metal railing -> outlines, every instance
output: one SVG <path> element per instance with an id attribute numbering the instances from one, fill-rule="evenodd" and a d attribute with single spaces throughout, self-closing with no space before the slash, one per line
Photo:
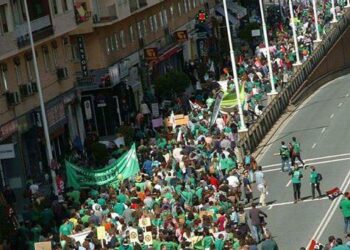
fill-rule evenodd
<path id="1" fill-rule="evenodd" d="M 31 21 L 31 25 L 32 31 L 33 33 L 44 28 L 52 25 L 49 14 L 47 15 Z M 15 30 L 17 37 L 22 37 L 27 35 L 28 33 L 28 27 L 26 21 L 25 23 L 18 25 L 16 25 Z"/>
<path id="2" fill-rule="evenodd" d="M 333 26 L 310 56 L 307 61 L 300 66 L 286 87 L 282 89 L 268 105 L 255 124 L 250 127 L 247 133 L 241 136 L 238 144 L 244 151 L 248 149 L 252 152 L 255 150 L 268 132 L 273 126 L 277 120 L 282 114 L 289 104 L 290 100 L 293 96 L 303 85 L 310 75 L 332 47 L 337 41 L 348 27 L 350 23 L 350 13 L 348 10 L 337 23 Z"/>

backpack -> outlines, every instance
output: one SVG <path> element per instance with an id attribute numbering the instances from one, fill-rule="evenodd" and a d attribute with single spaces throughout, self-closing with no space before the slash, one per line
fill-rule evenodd
<path id="1" fill-rule="evenodd" d="M 283 158 L 287 158 L 288 157 L 289 159 L 290 153 L 288 148 L 286 148 L 282 147 L 281 150 L 281 155 Z"/>
<path id="2" fill-rule="evenodd" d="M 323 178 L 321 174 L 319 173 L 318 172 L 316 179 L 317 182 L 319 182 L 323 180 Z"/>

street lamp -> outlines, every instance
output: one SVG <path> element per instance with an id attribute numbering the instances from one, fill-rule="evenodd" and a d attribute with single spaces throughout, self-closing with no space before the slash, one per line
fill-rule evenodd
<path id="1" fill-rule="evenodd" d="M 332 12 L 333 18 L 331 22 L 332 23 L 336 23 L 337 21 L 336 13 L 335 4 L 334 0 L 330 1 L 332 2 Z"/>
<path id="2" fill-rule="evenodd" d="M 291 19 L 291 23 L 293 34 L 294 43 L 296 54 L 296 60 L 297 60 L 295 64 L 293 65 L 297 66 L 301 65 L 299 53 L 297 37 L 295 24 L 294 19 L 294 13 L 293 9 L 292 0 L 289 0 L 289 6 Z"/>
<path id="3" fill-rule="evenodd" d="M 267 94 L 269 95 L 273 95 L 277 94 L 277 92 L 275 88 L 275 85 L 273 75 L 273 71 L 271 61 L 269 46 L 267 32 L 266 24 L 265 22 L 263 5 L 262 0 L 259 0 L 261 15 L 263 31 L 264 36 L 265 46 L 268 64 L 269 71 L 269 75 L 271 87 L 271 92 Z"/>
<path id="4" fill-rule="evenodd" d="M 55 195 L 58 195 L 58 190 L 56 180 L 56 175 L 55 171 L 51 168 L 51 163 L 53 158 L 48 126 L 47 121 L 43 96 L 40 78 L 37 62 L 34 44 L 31 26 L 29 13 L 27 4 L 27 0 L 24 0 L 24 4 L 27 22 L 28 29 L 28 33 L 30 40 L 31 49 L 33 57 L 35 75 L 36 77 L 36 81 L 38 92 L 39 97 L 41 114 L 42 118 L 44 133 L 46 144 L 47 158 L 51 173 L 52 180 L 52 184 L 54 191 Z"/>
<path id="5" fill-rule="evenodd" d="M 313 2 L 313 6 L 314 18 L 316 33 L 316 40 L 313 41 L 316 43 L 323 41 L 321 40 L 319 31 L 318 26 L 318 16 L 317 11 L 316 0 L 312 0 Z"/>
<path id="6" fill-rule="evenodd" d="M 232 41 L 231 32 L 228 16 L 228 14 L 226 0 L 223 0 L 223 5 L 224 9 L 225 17 L 227 32 L 228 39 L 230 50 L 231 63 L 232 67 L 233 74 L 235 87 L 238 105 L 239 115 L 241 123 L 240 127 L 239 132 L 246 132 L 247 130 L 244 120 L 242 106 L 240 98 L 240 92 L 238 80 L 238 76 L 236 66 L 235 56 L 234 53 Z"/>

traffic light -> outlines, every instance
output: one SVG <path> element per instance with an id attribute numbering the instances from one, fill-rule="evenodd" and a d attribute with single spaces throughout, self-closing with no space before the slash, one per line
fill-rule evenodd
<path id="1" fill-rule="evenodd" d="M 208 18 L 208 14 L 203 10 L 200 10 L 196 16 L 197 21 L 201 23 L 202 23 L 206 22 Z"/>

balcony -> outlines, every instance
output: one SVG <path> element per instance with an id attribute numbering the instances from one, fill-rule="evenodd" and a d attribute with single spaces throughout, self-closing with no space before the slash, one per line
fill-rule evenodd
<path id="1" fill-rule="evenodd" d="M 41 17 L 32 21 L 31 22 L 31 27 L 34 41 L 36 41 L 44 38 L 54 34 L 54 31 L 51 20 L 49 15 L 48 15 Z M 16 26 L 15 29 L 15 33 L 17 38 L 17 42 L 18 48 L 21 48 L 26 46 L 30 44 L 28 28 L 26 21 L 25 23 Z"/>
<path id="2" fill-rule="evenodd" d="M 131 0 L 129 1 L 129 5 L 130 11 L 131 13 L 136 11 L 147 6 L 148 5 L 147 0 Z"/>
<path id="3" fill-rule="evenodd" d="M 93 16 L 93 23 L 96 24 L 103 24 L 112 22 L 117 19 L 118 19 L 117 13 L 117 9 L 115 4 L 109 5 L 102 5 L 102 1 L 100 7 L 101 8 L 99 13 L 95 13 Z"/>

